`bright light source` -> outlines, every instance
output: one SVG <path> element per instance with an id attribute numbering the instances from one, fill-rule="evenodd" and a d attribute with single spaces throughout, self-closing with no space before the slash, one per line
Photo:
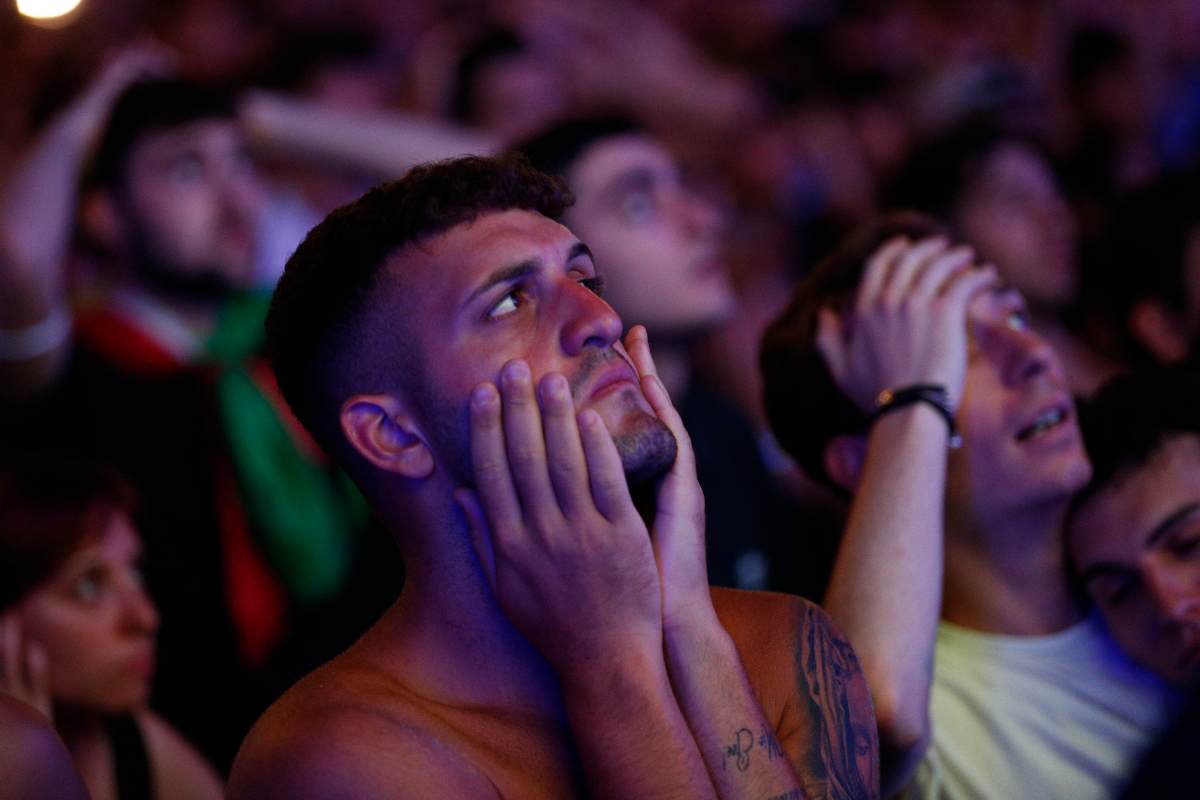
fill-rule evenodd
<path id="1" fill-rule="evenodd" d="M 35 20 L 52 20 L 66 15 L 78 7 L 82 0 L 16 0 L 16 7 L 20 14 Z"/>

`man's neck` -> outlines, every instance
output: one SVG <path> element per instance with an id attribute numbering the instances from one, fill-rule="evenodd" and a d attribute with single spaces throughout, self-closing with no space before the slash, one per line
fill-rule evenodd
<path id="1" fill-rule="evenodd" d="M 942 619 L 978 631 L 1014 635 L 1044 635 L 1059 631 L 1079 621 L 1083 612 L 1068 580 L 1061 529 L 1066 503 L 1062 502 L 991 520 L 947 521 Z"/>
<path id="2" fill-rule="evenodd" d="M 416 694 L 438 704 L 484 708 L 490 713 L 565 724 L 558 681 L 547 662 L 509 621 L 495 601 L 470 544 L 470 536 L 457 512 L 420 520 L 425 529 L 439 531 L 405 551 L 405 586 L 400 599 L 373 631 L 370 648 L 387 662 L 385 667 Z"/>

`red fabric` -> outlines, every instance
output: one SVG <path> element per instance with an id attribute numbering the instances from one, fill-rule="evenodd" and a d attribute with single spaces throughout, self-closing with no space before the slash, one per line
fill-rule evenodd
<path id="1" fill-rule="evenodd" d="M 248 523 L 231 467 L 219 464 L 215 472 L 222 551 L 226 581 L 226 602 L 233 620 L 237 636 L 239 654 L 246 665 L 253 667 L 261 667 L 284 636 L 287 625 L 287 604 L 285 591 L 254 546 Z"/>
<path id="2" fill-rule="evenodd" d="M 181 368 L 183 364 L 173 353 L 151 337 L 146 331 L 135 322 L 116 312 L 108 309 L 95 309 L 80 315 L 75 322 L 76 334 L 81 342 L 110 361 L 132 372 L 155 374 L 167 373 Z"/>

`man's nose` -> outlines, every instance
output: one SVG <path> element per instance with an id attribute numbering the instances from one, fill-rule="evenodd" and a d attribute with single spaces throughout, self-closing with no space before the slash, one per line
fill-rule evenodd
<path id="1" fill-rule="evenodd" d="M 1164 618 L 1172 623 L 1195 622 L 1200 621 L 1200 580 L 1185 570 L 1158 564 L 1145 566 L 1145 578 L 1157 608 Z"/>
<path id="2" fill-rule="evenodd" d="M 1025 383 L 1045 373 L 1058 369 L 1056 357 L 1048 341 L 1029 327 L 1022 330 L 1005 329 L 1004 333 L 1010 350 L 1009 367 L 1008 371 L 1011 382 L 1015 384 Z"/>
<path id="3" fill-rule="evenodd" d="M 593 291 L 580 283 L 569 279 L 558 300 L 563 320 L 561 332 L 563 350 L 569 355 L 578 355 L 589 347 L 607 348 L 620 339 L 623 328 L 621 320 L 612 307 Z"/>

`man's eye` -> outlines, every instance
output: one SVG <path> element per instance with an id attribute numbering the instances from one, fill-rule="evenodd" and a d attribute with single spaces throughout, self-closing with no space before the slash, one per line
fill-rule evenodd
<path id="1" fill-rule="evenodd" d="M 625 197 L 620 206 L 622 215 L 627 222 L 637 224 L 649 221 L 656 212 L 656 206 L 652 197 L 647 192 L 635 192 Z"/>
<path id="2" fill-rule="evenodd" d="M 1015 331 L 1024 331 L 1028 329 L 1030 324 L 1027 312 L 1020 310 L 1014 310 L 1009 313 L 1006 322 L 1009 328 Z"/>
<path id="3" fill-rule="evenodd" d="M 487 317 L 493 320 L 505 317 L 515 312 L 524 302 L 523 292 L 518 289 L 514 289 L 499 300 L 487 313 Z"/>
<path id="4" fill-rule="evenodd" d="M 1169 547 L 1171 554 L 1177 557 L 1184 558 L 1200 553 L 1200 533 L 1194 534 L 1186 534 L 1174 537 L 1171 541 Z"/>
<path id="5" fill-rule="evenodd" d="M 598 275 L 593 277 L 581 279 L 579 283 L 586 288 L 598 296 L 603 296 L 606 284 L 605 277 Z"/>
<path id="6" fill-rule="evenodd" d="M 86 604 L 91 604 L 96 602 L 100 595 L 101 585 L 99 576 L 93 573 L 87 573 L 76 580 L 72 587 L 72 593 L 76 599 Z"/>

